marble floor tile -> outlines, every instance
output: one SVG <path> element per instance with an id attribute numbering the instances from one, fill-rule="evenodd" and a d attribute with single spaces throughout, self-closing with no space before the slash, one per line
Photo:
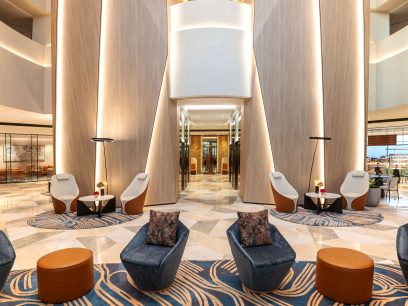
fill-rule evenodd
<path id="1" fill-rule="evenodd" d="M 184 255 L 185 259 L 202 260 L 232 259 L 226 235 L 227 228 L 237 220 L 237 211 L 258 211 L 264 209 L 274 209 L 274 206 L 248 203 L 243 203 L 239 197 L 239 192 L 232 189 L 227 175 L 198 175 L 191 177 L 187 189 L 181 192 L 180 199 L 176 204 L 146 207 L 144 213 L 135 220 L 120 225 L 104 228 L 81 230 L 58 231 L 35 228 L 27 225 L 27 220 L 34 215 L 54 209 L 47 191 L 47 182 L 20 184 L 0 184 L 0 228 L 8 235 L 16 250 L 17 258 L 13 269 L 22 269 L 33 268 L 40 257 L 52 251 L 68 247 L 87 247 L 93 249 L 95 263 L 120 262 L 120 253 L 135 234 L 148 221 L 150 210 L 181 211 L 180 219 L 191 231 Z M 339 228 L 315 227 L 291 223 L 269 216 L 269 221 L 274 224 L 290 243 L 297 254 L 297 260 L 315 260 L 317 251 L 321 248 L 330 247 L 347 247 L 365 252 L 377 262 L 386 263 L 397 263 L 395 245 L 396 233 L 399 226 L 408 222 L 408 185 L 402 187 L 399 201 L 393 194 L 390 200 L 383 200 L 380 206 L 370 209 L 383 215 L 384 220 L 378 224 L 359 227 Z"/>

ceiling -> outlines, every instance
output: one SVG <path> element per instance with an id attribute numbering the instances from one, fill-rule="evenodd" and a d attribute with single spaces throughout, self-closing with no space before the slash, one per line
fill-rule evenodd
<path id="1" fill-rule="evenodd" d="M 7 106 L 0 105 L 0 122 L 28 124 L 48 125 L 52 125 L 52 114 L 44 114 L 32 112 L 27 111 L 9 107 Z"/>
<path id="2" fill-rule="evenodd" d="M 191 130 L 227 130 L 228 128 L 227 122 L 233 113 L 242 106 L 244 100 L 235 98 L 195 98 L 193 99 L 184 99 L 178 101 L 179 106 L 186 110 L 189 114 L 192 123 Z"/>

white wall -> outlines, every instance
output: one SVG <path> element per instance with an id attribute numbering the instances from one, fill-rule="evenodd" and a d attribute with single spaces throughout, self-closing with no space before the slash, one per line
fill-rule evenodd
<path id="1" fill-rule="evenodd" d="M 376 42 L 372 41 L 370 45 L 370 68 L 369 101 L 369 110 L 371 111 L 393 107 L 408 104 L 408 27 L 399 31 Z"/>
<path id="2" fill-rule="evenodd" d="M 24 110 L 40 113 L 52 114 L 52 101 L 50 55 L 50 45 L 46 46 L 28 38 L 12 29 L 2 22 L 0 23 L 0 104 Z M 35 32 L 37 39 L 47 43 L 50 38 L 50 33 L 47 34 L 46 27 L 49 21 L 47 16 L 42 17 L 38 17 L 38 26 Z"/>
<path id="3" fill-rule="evenodd" d="M 170 97 L 174 99 L 197 97 L 229 97 L 250 98 L 252 93 L 252 45 L 251 6 L 246 4 L 227 0 L 202 0 L 182 3 L 171 6 L 170 11 L 171 22 L 170 29 Z"/>

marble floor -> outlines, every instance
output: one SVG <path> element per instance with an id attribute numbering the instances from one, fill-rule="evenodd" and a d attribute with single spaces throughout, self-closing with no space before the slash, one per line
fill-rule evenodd
<path id="1" fill-rule="evenodd" d="M 121 251 L 142 225 L 148 221 L 148 207 L 142 216 L 128 223 L 106 228 L 60 231 L 35 228 L 27 225 L 27 219 L 39 213 L 52 210 L 52 205 L 48 194 L 46 182 L 0 185 L 0 228 L 6 232 L 16 249 L 17 257 L 13 269 L 34 268 L 38 259 L 45 254 L 58 249 L 69 247 L 86 247 L 93 250 L 96 263 L 120 263 L 119 255 Z M 237 192 L 230 187 L 227 176 L 200 176 L 192 176 L 188 188 L 183 192 L 177 204 L 153 207 L 158 210 L 181 210 L 180 220 L 191 229 L 189 240 L 184 255 L 185 259 L 196 260 L 232 259 L 225 231 L 237 218 L 236 211 L 257 211 L 264 208 L 270 209 L 274 206 L 243 203 L 240 199 Z M 297 253 L 297 260 L 314 260 L 318 249 L 331 246 L 347 247 L 359 250 L 371 256 L 376 262 L 389 263 L 397 263 L 395 240 L 398 226 L 408 222 L 408 187 L 403 187 L 399 201 L 392 197 L 391 201 L 385 201 L 378 207 L 373 209 L 384 215 L 384 220 L 379 224 L 361 227 L 338 228 L 316 227 L 294 224 L 269 216 L 270 222 L 276 225 Z"/>

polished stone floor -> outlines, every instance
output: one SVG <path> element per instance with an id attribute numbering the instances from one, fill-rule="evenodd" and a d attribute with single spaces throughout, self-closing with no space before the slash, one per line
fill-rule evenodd
<path id="1" fill-rule="evenodd" d="M 62 231 L 41 229 L 28 226 L 26 222 L 29 217 L 53 209 L 45 182 L 17 184 L 0 185 L 0 227 L 10 238 L 16 250 L 17 258 L 13 269 L 23 269 L 35 267 L 37 259 L 51 251 L 68 247 L 87 247 L 94 251 L 95 263 L 115 263 L 120 261 L 119 255 L 121 251 L 142 225 L 148 221 L 148 212 L 132 222 L 106 228 Z M 191 176 L 191 181 L 186 191 L 182 192 L 181 198 L 177 204 L 153 207 L 158 210 L 181 210 L 180 218 L 191 230 L 189 240 L 184 255 L 185 259 L 202 260 L 231 259 L 231 255 L 225 231 L 237 218 L 236 211 L 257 211 L 264 208 L 273 209 L 273 206 L 242 203 L 237 192 L 230 187 L 227 176 L 199 176 Z M 362 227 L 334 228 L 316 227 L 294 224 L 269 216 L 271 222 L 277 226 L 296 251 L 298 260 L 314 260 L 318 249 L 331 246 L 349 247 L 362 251 L 373 257 L 376 262 L 397 263 L 395 240 L 398 226 L 408 222 L 408 188 L 402 187 L 399 201 L 392 195 L 391 201 L 384 201 L 376 210 L 384 216 L 384 220 L 379 224 Z"/>

